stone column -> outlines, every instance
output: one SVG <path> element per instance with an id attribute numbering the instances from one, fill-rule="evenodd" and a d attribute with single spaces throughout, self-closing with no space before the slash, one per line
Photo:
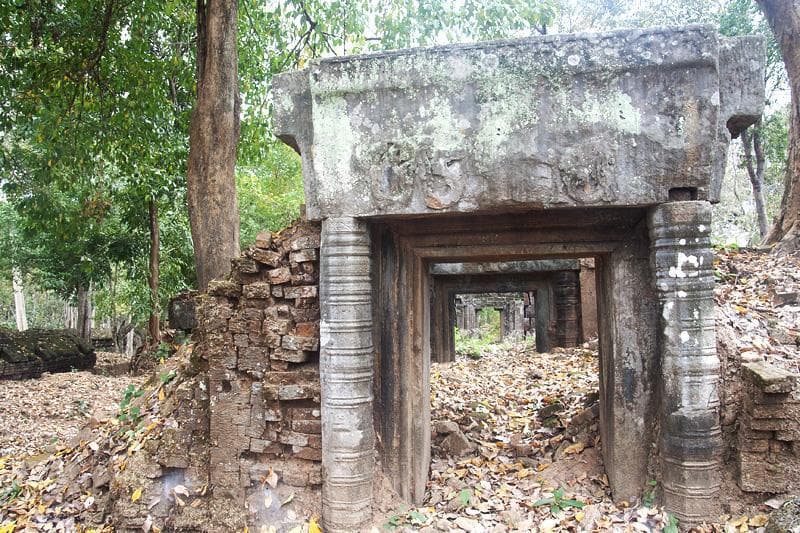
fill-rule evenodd
<path id="1" fill-rule="evenodd" d="M 520 339 L 524 338 L 525 334 L 524 302 L 520 298 L 519 300 L 515 300 L 514 307 L 515 322 L 514 323 L 515 334 L 516 338 Z"/>
<path id="2" fill-rule="evenodd" d="M 703 201 L 681 201 L 656 206 L 647 214 L 651 241 L 651 258 L 661 313 L 660 340 L 661 344 L 662 412 L 660 445 L 665 506 L 688 526 L 717 515 L 715 508 L 720 485 L 720 455 L 722 446 L 719 419 L 718 382 L 719 362 L 716 352 L 713 291 L 712 252 L 710 245 L 711 205 Z"/>
<path id="3" fill-rule="evenodd" d="M 322 225 L 320 289 L 321 293 L 320 356 L 323 485 L 322 490 L 323 517 L 326 531 L 355 531 L 369 523 L 372 517 L 374 454 L 373 401 L 373 358 L 370 259 L 370 237 L 366 223 L 349 217 L 325 219 Z"/>
<path id="4" fill-rule="evenodd" d="M 580 299 L 579 278 L 576 271 L 561 271 L 555 277 L 555 292 L 557 316 L 556 342 L 558 347 L 577 347 L 579 336 L 579 311 Z"/>
<path id="5" fill-rule="evenodd" d="M 513 330 L 513 311 L 507 300 L 503 306 L 503 307 L 499 309 L 500 314 L 501 330 L 501 340 L 508 338 L 512 334 Z"/>

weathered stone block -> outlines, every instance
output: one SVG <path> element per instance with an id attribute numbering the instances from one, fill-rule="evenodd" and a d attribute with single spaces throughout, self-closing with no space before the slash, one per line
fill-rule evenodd
<path id="1" fill-rule="evenodd" d="M 313 321 L 311 322 L 302 322 L 295 324 L 294 331 L 294 335 L 301 337 L 314 337 L 319 338 L 319 321 Z"/>
<path id="2" fill-rule="evenodd" d="M 255 247 L 263 249 L 268 249 L 271 247 L 273 240 L 273 236 L 271 232 L 267 231 L 262 231 L 257 234 L 255 242 Z"/>
<path id="3" fill-rule="evenodd" d="M 747 422 L 750 429 L 757 431 L 778 431 L 786 429 L 786 421 L 781 419 L 758 419 L 752 418 Z"/>
<path id="4" fill-rule="evenodd" d="M 310 358 L 308 353 L 301 350 L 279 348 L 271 351 L 270 358 L 273 360 L 295 363 L 302 363 L 308 361 Z"/>
<path id="5" fill-rule="evenodd" d="M 297 273 L 291 275 L 291 285 L 295 286 L 300 285 L 314 285 L 318 283 L 318 277 L 312 274 L 304 273 Z"/>
<path id="6" fill-rule="evenodd" d="M 257 371 L 262 372 L 267 371 L 269 363 L 269 350 L 265 347 L 247 347 L 239 350 L 238 365 L 239 370 L 246 371 Z"/>
<path id="7" fill-rule="evenodd" d="M 278 318 L 274 318 L 268 315 L 263 322 L 263 327 L 262 331 L 266 334 L 284 335 L 288 334 L 291 330 L 292 323 L 290 319 Z"/>
<path id="8" fill-rule="evenodd" d="M 267 275 L 270 283 L 275 284 L 281 284 L 288 283 L 291 279 L 291 273 L 289 267 L 282 267 L 278 268 L 275 268 L 269 271 L 268 271 Z"/>
<path id="9" fill-rule="evenodd" d="M 302 433 L 320 435 L 321 433 L 321 420 L 311 420 L 293 419 L 291 422 L 291 426 L 292 430 L 298 432 Z"/>
<path id="10" fill-rule="evenodd" d="M 749 379 L 762 391 L 769 394 L 774 394 L 789 393 L 793 391 L 796 385 L 797 379 L 796 375 L 783 369 L 767 363 L 747 363 L 742 365 L 743 372 L 743 376 Z"/>
<path id="11" fill-rule="evenodd" d="M 266 440 L 262 439 L 252 438 L 251 437 L 250 442 L 249 451 L 256 453 L 268 453 L 277 454 L 281 453 L 282 449 L 281 445 L 271 441 Z"/>
<path id="12" fill-rule="evenodd" d="M 281 372 L 289 370 L 290 363 L 283 361 L 271 359 L 270 362 L 270 370 L 272 371 Z"/>
<path id="13" fill-rule="evenodd" d="M 298 384 L 276 385 L 267 385 L 264 389 L 265 398 L 272 400 L 294 400 L 309 399 L 319 401 L 320 391 L 319 383 L 314 384 Z"/>
<path id="14" fill-rule="evenodd" d="M 270 250 L 255 248 L 252 252 L 253 259 L 260 263 L 273 267 L 278 267 L 283 259 L 283 254 Z"/>
<path id="15" fill-rule="evenodd" d="M 322 461 L 322 454 L 321 449 L 306 447 L 292 446 L 292 456 L 296 458 L 301 459 L 312 461 Z M 310 480 L 308 484 L 314 484 Z"/>
<path id="16" fill-rule="evenodd" d="M 313 194 L 306 198 L 308 218 L 455 212 L 504 208 L 512 202 L 546 207 L 603 204 L 613 200 L 621 205 L 651 205 L 667 201 L 671 188 L 697 189 L 698 199 L 715 201 L 730 128 L 736 133 L 756 119 L 763 105 L 763 61 L 740 53 L 740 48 L 762 50 L 757 41 L 738 48 L 739 40 L 722 40 L 709 27 L 624 31 L 595 35 L 562 35 L 468 46 L 396 51 L 363 58 L 332 58 L 316 63 L 312 69 L 274 78 L 276 135 L 311 159 L 303 171 Z M 693 125 L 681 132 L 683 142 L 678 150 L 672 146 L 674 112 L 687 100 L 698 102 Z M 558 124 L 558 134 L 547 142 L 525 143 L 529 135 L 544 123 Z M 576 79 L 586 87 L 563 102 L 556 95 Z M 389 87 L 400 95 L 387 103 L 376 96 Z M 751 90 L 741 91 L 742 84 L 726 80 L 738 77 L 753 80 Z M 646 146 L 647 150 L 622 150 L 622 146 Z M 603 143 L 586 139 L 614 139 Z"/>
<path id="17" fill-rule="evenodd" d="M 269 283 L 265 282 L 255 282 L 244 286 L 243 287 L 242 293 L 244 297 L 249 298 L 261 298 L 265 299 L 271 297 L 271 287 Z"/>
<path id="18" fill-rule="evenodd" d="M 309 298 L 316 298 L 318 295 L 318 290 L 317 286 L 293 286 L 284 288 L 284 297 L 288 299 Z"/>
<path id="19" fill-rule="evenodd" d="M 247 347 L 250 343 L 250 339 L 248 334 L 242 333 L 235 333 L 233 336 L 233 344 L 238 348 Z"/>
<path id="20" fill-rule="evenodd" d="M 301 446 L 303 447 L 308 446 L 309 436 L 304 434 L 298 433 L 291 431 L 282 431 L 278 437 L 278 441 L 282 443 L 294 446 Z"/>
<path id="21" fill-rule="evenodd" d="M 769 439 L 752 439 L 740 438 L 738 442 L 738 450 L 746 452 L 762 452 L 766 453 L 769 449 Z"/>
<path id="22" fill-rule="evenodd" d="M 222 296 L 235 298 L 240 296 L 241 292 L 241 284 L 228 280 L 213 280 L 209 282 L 207 289 L 207 294 L 214 296 Z"/>
<path id="23" fill-rule="evenodd" d="M 315 249 L 305 249 L 290 253 L 289 258 L 291 262 L 300 263 L 314 261 L 318 260 L 318 251 Z"/>
<path id="24" fill-rule="evenodd" d="M 284 335 L 282 338 L 282 347 L 288 350 L 296 351 L 300 350 L 305 351 L 315 351 L 319 349 L 319 339 L 316 337 L 303 337 L 291 335 Z"/>
<path id="25" fill-rule="evenodd" d="M 762 419 L 786 419 L 798 421 L 800 424 L 800 404 L 783 402 L 770 405 L 753 405 L 750 410 L 750 414 L 753 418 Z"/>
<path id="26" fill-rule="evenodd" d="M 316 407 L 308 408 L 310 407 L 291 407 L 287 409 L 287 415 L 293 420 L 319 420 L 321 415 L 320 408 Z"/>
<path id="27" fill-rule="evenodd" d="M 290 246 L 291 251 L 297 251 L 307 249 L 315 249 L 320 247 L 320 235 L 317 233 L 313 234 L 305 235 L 296 238 L 291 241 Z"/>
<path id="28" fill-rule="evenodd" d="M 282 319 L 291 318 L 291 309 L 289 305 L 285 304 L 277 304 L 265 310 L 265 318 L 278 319 Z"/>
<path id="29" fill-rule="evenodd" d="M 775 432 L 775 439 L 779 441 L 788 442 L 800 441 L 800 428 L 798 428 L 796 423 L 789 427 L 785 428 L 787 429 L 782 429 Z"/>
<path id="30" fill-rule="evenodd" d="M 242 256 L 232 260 L 232 266 L 234 271 L 244 274 L 257 274 L 259 270 L 257 263 L 251 258 L 246 256 Z"/>
<path id="31" fill-rule="evenodd" d="M 320 311 L 318 306 L 315 306 L 307 308 L 291 308 L 291 316 L 294 321 L 298 323 L 318 321 L 320 317 Z"/>

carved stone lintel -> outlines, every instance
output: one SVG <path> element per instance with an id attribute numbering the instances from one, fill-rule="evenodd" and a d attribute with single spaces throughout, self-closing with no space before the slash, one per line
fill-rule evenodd
<path id="1" fill-rule="evenodd" d="M 326 531 L 357 531 L 370 522 L 372 517 L 373 483 L 375 459 L 373 417 L 373 353 L 370 264 L 370 237 L 366 223 L 350 217 L 323 220 L 321 250 L 321 296 L 320 351 L 323 483 L 322 500 Z"/>
<path id="2" fill-rule="evenodd" d="M 665 506 L 684 523 L 690 525 L 712 517 L 720 485 L 720 465 L 721 439 L 718 396 L 719 362 L 716 351 L 713 290 L 712 253 L 710 242 L 711 205 L 703 201 L 685 201 L 663 204 L 651 209 L 648 216 L 654 276 L 661 312 L 661 336 L 663 395 L 662 401 L 663 411 L 660 448 L 661 452 Z"/>

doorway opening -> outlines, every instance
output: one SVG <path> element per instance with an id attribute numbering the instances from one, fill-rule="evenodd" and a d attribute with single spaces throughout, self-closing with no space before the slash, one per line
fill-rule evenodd
<path id="1" fill-rule="evenodd" d="M 444 436 L 430 400 L 440 376 L 447 401 L 460 402 L 455 423 L 466 438 L 461 443 L 477 457 L 493 456 L 507 465 L 520 463 L 525 451 L 533 452 L 528 465 L 535 472 L 565 455 L 570 459 L 578 448 L 603 458 L 593 462 L 602 474 L 587 473 L 593 498 L 606 478 L 616 500 L 640 498 L 652 459 L 653 427 L 636 421 L 652 419 L 656 412 L 655 392 L 657 337 L 636 333 L 657 330 L 659 319 L 650 263 L 649 240 L 644 210 L 610 208 L 576 216 L 568 209 L 544 214 L 536 212 L 371 222 L 371 237 L 376 254 L 373 261 L 376 354 L 375 391 L 378 405 L 374 412 L 381 441 L 384 470 L 400 495 L 418 504 L 431 500 L 431 451 Z M 456 327 L 455 294 L 533 292 L 535 347 L 505 349 L 499 356 L 456 362 L 453 333 Z M 586 314 L 597 318 L 598 342 L 583 331 L 582 265 L 596 282 L 587 299 L 595 303 Z M 529 422 L 526 426 L 504 426 L 500 433 L 492 429 L 491 418 Z M 567 433 L 577 414 L 588 422 L 585 432 Z M 450 377 L 467 387 L 465 394 L 455 393 Z M 454 469 L 459 460 L 450 453 L 445 464 Z M 564 393 L 553 391 L 553 379 L 564 385 Z M 496 405 L 511 396 L 513 405 Z M 509 455 L 513 443 L 521 455 Z"/>

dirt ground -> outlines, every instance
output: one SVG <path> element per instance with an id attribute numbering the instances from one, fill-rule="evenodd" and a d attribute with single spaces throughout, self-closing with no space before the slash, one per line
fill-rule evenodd
<path id="1" fill-rule="evenodd" d="M 0 457 L 31 455 L 66 444 L 91 418 L 102 419 L 115 415 L 124 390 L 129 384 L 140 385 L 144 380 L 144 376 L 132 376 L 121 372 L 126 356 L 107 352 L 97 352 L 97 366 L 91 371 L 44 374 L 38 379 L 0 382 Z"/>

